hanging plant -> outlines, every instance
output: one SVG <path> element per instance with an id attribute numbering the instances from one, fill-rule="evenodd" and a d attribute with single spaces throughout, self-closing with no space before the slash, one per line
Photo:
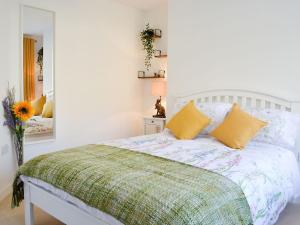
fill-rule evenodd
<path id="1" fill-rule="evenodd" d="M 153 58 L 154 52 L 154 45 L 153 47 L 154 39 L 154 30 L 150 28 L 149 22 L 147 25 L 146 23 L 146 28 L 140 33 L 140 37 L 145 51 L 146 51 L 145 64 L 147 71 L 151 66 L 151 59 Z"/>
<path id="2" fill-rule="evenodd" d="M 43 66 L 43 46 L 38 52 L 37 63 L 40 67 L 40 74 L 42 74 Z"/>

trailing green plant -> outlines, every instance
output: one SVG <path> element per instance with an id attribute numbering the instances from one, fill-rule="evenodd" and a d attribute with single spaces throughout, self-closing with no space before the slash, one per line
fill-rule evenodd
<path id="1" fill-rule="evenodd" d="M 40 67 L 40 73 L 42 73 L 43 67 L 43 46 L 38 52 L 37 63 Z"/>
<path id="2" fill-rule="evenodd" d="M 150 28 L 149 22 L 146 26 L 145 30 L 143 30 L 140 34 L 140 36 L 145 52 L 146 50 L 145 63 L 146 68 L 148 71 L 151 66 L 151 59 L 153 58 L 154 52 L 154 45 L 153 47 L 154 39 L 154 30 Z"/>

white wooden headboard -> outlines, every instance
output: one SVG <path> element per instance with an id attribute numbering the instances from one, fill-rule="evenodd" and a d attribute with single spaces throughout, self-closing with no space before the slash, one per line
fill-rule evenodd
<path id="1" fill-rule="evenodd" d="M 206 102 L 210 103 L 214 102 L 235 103 L 235 102 L 242 106 L 251 106 L 257 108 L 264 108 L 268 109 L 270 108 L 287 111 L 293 112 L 300 113 L 300 102 L 296 101 L 292 101 L 286 100 L 282 98 L 273 96 L 266 94 L 243 90 L 233 90 L 226 89 L 222 90 L 212 90 L 195 93 L 179 97 L 176 98 L 175 103 L 184 103 L 193 100 L 196 102 L 201 102 L 205 103 Z"/>

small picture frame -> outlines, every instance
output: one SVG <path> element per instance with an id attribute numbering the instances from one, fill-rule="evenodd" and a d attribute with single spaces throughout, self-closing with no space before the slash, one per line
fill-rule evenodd
<path id="1" fill-rule="evenodd" d="M 145 76 L 145 71 L 138 71 L 138 78 L 144 78 Z"/>
<path id="2" fill-rule="evenodd" d="M 155 36 L 160 38 L 162 35 L 162 30 L 158 29 L 154 29 L 154 34 Z"/>
<path id="3" fill-rule="evenodd" d="M 159 77 L 165 77 L 165 70 L 159 70 L 158 73 Z"/>
<path id="4" fill-rule="evenodd" d="M 160 50 L 155 50 L 154 53 L 155 58 L 156 57 L 160 57 L 162 53 L 162 51 Z"/>

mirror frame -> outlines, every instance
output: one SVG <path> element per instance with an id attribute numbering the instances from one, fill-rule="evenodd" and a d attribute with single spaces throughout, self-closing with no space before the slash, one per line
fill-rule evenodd
<path id="1" fill-rule="evenodd" d="M 53 99 L 54 103 L 53 110 L 53 134 L 51 138 L 47 138 L 35 141 L 26 141 L 26 139 L 24 136 L 24 145 L 39 144 L 39 143 L 50 142 L 54 142 L 56 139 L 56 133 L 57 135 L 56 127 L 57 129 L 56 122 L 56 82 L 55 75 L 56 73 L 55 68 L 56 61 L 55 63 L 56 35 L 56 12 L 51 10 L 41 8 L 29 5 L 24 4 L 20 4 L 19 31 L 19 50 L 20 48 L 19 55 L 19 77 L 20 83 L 19 81 L 20 100 L 24 100 L 24 96 L 23 75 L 23 34 L 24 36 L 23 30 L 24 26 L 23 25 L 24 9 L 25 7 L 34 9 L 44 11 L 48 13 L 52 13 L 53 17 L 53 35 L 52 33 L 53 43 L 52 57 L 53 63 L 52 67 L 53 75 Z"/>

